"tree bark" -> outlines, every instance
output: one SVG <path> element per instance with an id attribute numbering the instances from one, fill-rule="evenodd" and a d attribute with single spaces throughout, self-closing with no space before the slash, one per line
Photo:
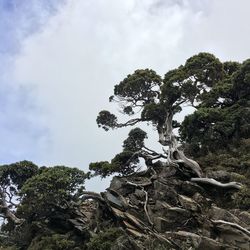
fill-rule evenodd
<path id="1" fill-rule="evenodd" d="M 173 112 L 169 111 L 170 112 L 167 112 L 166 118 L 164 124 L 158 124 L 157 129 L 159 136 L 159 142 L 164 146 L 168 146 L 168 150 L 163 150 L 168 153 L 168 159 L 169 163 L 175 163 L 182 162 L 186 168 L 192 171 L 197 177 L 201 177 L 202 175 L 202 171 L 198 163 L 193 160 L 186 157 L 183 151 L 179 149 L 178 141 L 177 141 L 176 137 L 173 132 L 173 125 L 172 127 L 173 119 Z"/>

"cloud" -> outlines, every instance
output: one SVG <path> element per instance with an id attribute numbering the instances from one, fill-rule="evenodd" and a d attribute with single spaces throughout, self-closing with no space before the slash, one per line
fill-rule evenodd
<path id="1" fill-rule="evenodd" d="M 50 1 L 25 0 L 21 1 L 7 0 L 2 0 L 0 3 L 0 14 L 1 18 L 0 27 L 1 36 L 0 47 L 0 112 L 1 116 L 0 125 L 0 133 L 2 141 L 0 149 L 0 159 L 1 163 L 5 163 L 17 161 L 26 158 L 35 159 L 38 151 L 42 149 L 42 145 L 47 144 L 42 141 L 46 139 L 46 128 L 38 125 L 38 120 L 34 120 L 32 116 L 33 111 L 39 112 L 33 98 L 32 89 L 28 86 L 21 86 L 14 82 L 12 75 L 13 63 L 17 54 L 21 48 L 21 43 L 23 39 L 39 31 L 42 26 L 45 25 L 50 16 L 54 14 L 61 4 L 55 5 L 55 2 Z"/>
<path id="2" fill-rule="evenodd" d="M 20 52 L 15 58 L 12 74 L 14 86 L 28 90 L 27 99 L 35 107 L 25 114 L 36 122 L 30 126 L 45 132 L 41 141 L 31 146 L 37 153 L 34 160 L 47 165 L 61 164 L 80 167 L 86 171 L 90 161 L 108 160 L 120 150 L 122 141 L 129 130 L 113 131 L 107 133 L 97 128 L 95 121 L 98 110 L 110 108 L 107 97 L 112 94 L 113 86 L 137 68 L 152 68 L 161 74 L 185 62 L 188 57 L 201 51 L 208 51 L 214 53 L 224 60 L 242 60 L 249 55 L 249 31 L 239 35 L 240 27 L 250 21 L 246 11 L 250 7 L 248 1 L 194 1 L 163 1 L 111 0 L 107 1 L 95 0 L 76 1 L 70 0 L 56 14 L 45 23 L 39 31 L 23 40 Z M 89 189 L 100 190 L 107 184 L 96 181 L 88 185 Z M 33 141 L 40 136 L 33 135 Z"/>

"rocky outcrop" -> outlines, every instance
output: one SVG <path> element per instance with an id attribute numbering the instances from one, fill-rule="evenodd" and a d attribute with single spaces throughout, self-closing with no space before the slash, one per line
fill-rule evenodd
<path id="1" fill-rule="evenodd" d="M 232 185 L 225 188 L 221 180 L 226 180 L 228 175 L 226 172 L 211 173 L 212 178 L 218 178 L 211 182 L 193 180 L 182 173 L 178 167 L 174 165 L 166 166 L 160 166 L 156 164 L 146 171 L 135 173 L 129 176 L 123 177 L 114 177 L 108 189 L 97 197 L 92 196 L 93 201 L 85 201 L 81 209 L 84 219 L 81 223 L 84 229 L 89 231 L 91 236 L 92 235 L 111 226 L 123 228 L 124 234 L 115 241 L 112 249 L 214 249 L 250 249 L 250 216 L 249 211 L 244 211 L 237 209 L 232 209 L 231 205 L 234 193 L 238 191 L 237 186 Z M 76 227 L 80 228 L 79 221 L 71 221 Z"/>

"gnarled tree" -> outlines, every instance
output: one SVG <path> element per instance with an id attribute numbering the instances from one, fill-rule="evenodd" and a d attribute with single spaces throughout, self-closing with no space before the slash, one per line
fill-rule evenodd
<path id="1" fill-rule="evenodd" d="M 143 132 L 137 128 L 131 131 L 127 140 L 125 140 L 122 153 L 117 155 L 111 162 L 99 162 L 90 164 L 90 169 L 103 177 L 111 174 L 115 172 L 125 174 L 133 172 L 140 157 L 144 158 L 147 166 L 150 167 L 152 160 L 160 158 L 167 164 L 181 164 L 190 173 L 191 177 L 201 178 L 203 174 L 199 164 L 185 155 L 183 150 L 173 129 L 180 127 L 180 124 L 174 120 L 175 115 L 183 110 L 183 106 L 190 106 L 197 110 L 192 115 L 187 117 L 181 125 L 181 134 L 182 142 L 190 142 L 194 139 L 199 150 L 203 145 L 202 130 L 205 136 L 211 139 L 219 133 L 221 139 L 228 138 L 229 134 L 233 133 L 230 125 L 230 112 L 227 112 L 221 108 L 226 107 L 233 109 L 237 109 L 237 100 L 249 97 L 249 62 L 247 61 L 241 64 L 234 62 L 228 62 L 222 63 L 214 55 L 207 53 L 201 53 L 188 59 L 185 64 L 177 68 L 166 73 L 163 78 L 154 71 L 150 69 L 143 69 L 137 70 L 114 87 L 114 94 L 109 98 L 110 102 L 117 102 L 122 109 L 122 113 L 129 118 L 126 122 L 119 122 L 117 116 L 106 110 L 101 111 L 97 118 L 97 122 L 98 126 L 106 130 L 137 125 L 142 122 L 146 122 L 153 125 L 157 130 L 159 137 L 159 142 L 162 146 L 163 152 L 156 152 L 146 147 L 143 141 L 146 136 L 142 136 Z M 125 141 L 134 141 L 135 145 L 137 140 L 141 141 L 136 148 L 130 149 L 126 148 Z M 237 129 L 237 119 L 240 120 L 240 116 L 237 111 L 233 118 L 234 129 Z M 193 130 L 199 133 L 198 138 L 192 130 L 193 125 Z"/>

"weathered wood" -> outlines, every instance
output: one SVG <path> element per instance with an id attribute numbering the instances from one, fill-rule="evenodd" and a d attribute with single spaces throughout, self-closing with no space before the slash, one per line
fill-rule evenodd
<path id="1" fill-rule="evenodd" d="M 240 190 L 242 188 L 242 184 L 237 182 L 222 183 L 212 178 L 191 178 L 191 181 L 194 182 L 203 184 L 207 184 L 212 185 L 219 188 L 228 189 L 235 189 Z"/>

